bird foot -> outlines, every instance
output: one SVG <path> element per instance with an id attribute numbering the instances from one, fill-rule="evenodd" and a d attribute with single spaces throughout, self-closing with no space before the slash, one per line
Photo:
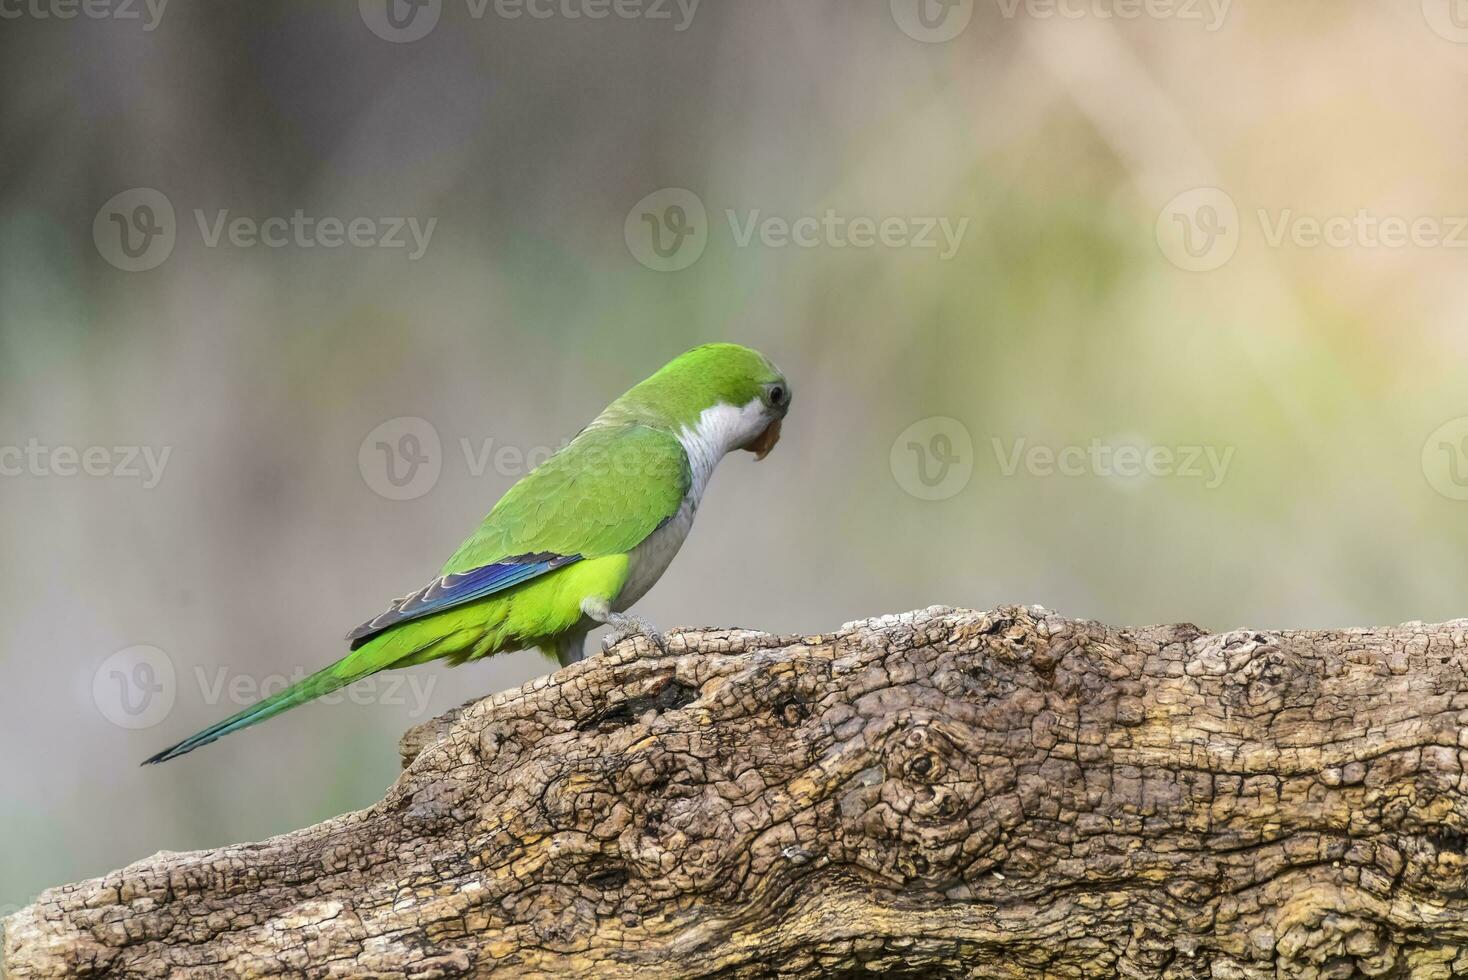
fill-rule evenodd
<path id="1" fill-rule="evenodd" d="M 661 632 L 650 622 L 638 616 L 623 614 L 612 614 L 606 621 L 612 630 L 603 641 L 603 652 L 608 651 L 625 640 L 638 636 L 644 637 L 661 653 L 666 653 L 666 642 Z"/>

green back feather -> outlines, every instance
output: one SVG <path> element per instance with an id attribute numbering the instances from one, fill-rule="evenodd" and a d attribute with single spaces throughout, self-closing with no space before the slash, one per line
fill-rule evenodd
<path id="1" fill-rule="evenodd" d="M 524 554 L 545 553 L 593 558 L 628 553 L 678 511 L 692 481 L 686 453 L 675 437 L 663 431 L 634 424 L 594 424 L 509 490 L 475 532 L 443 567 L 442 574 L 462 572 Z"/>

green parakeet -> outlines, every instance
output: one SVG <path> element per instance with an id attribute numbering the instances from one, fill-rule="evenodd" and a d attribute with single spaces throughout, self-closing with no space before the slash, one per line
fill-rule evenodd
<path id="1" fill-rule="evenodd" d="M 566 666 L 583 658 L 586 635 L 602 623 L 614 628 L 610 643 L 639 633 L 661 647 L 663 638 L 648 622 L 625 612 L 660 579 L 686 538 L 715 465 L 731 450 L 748 450 L 761 459 L 775 446 L 792 394 L 783 374 L 758 351 L 732 344 L 711 344 L 688 351 L 616 400 L 562 449 L 512 487 L 442 568 L 438 578 L 350 633 L 351 652 L 337 662 L 146 760 L 164 762 L 380 671 L 443 659 L 455 665 L 506 651 L 536 647 Z"/>

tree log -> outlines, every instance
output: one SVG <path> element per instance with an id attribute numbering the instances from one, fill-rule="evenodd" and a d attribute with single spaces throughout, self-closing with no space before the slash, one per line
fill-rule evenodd
<path id="1" fill-rule="evenodd" d="M 662 654 L 639 639 L 516 690 L 466 705 L 404 736 L 405 770 L 380 804 L 263 843 L 157 855 L 96 880 L 55 888 L 7 921 L 4 949 L 11 977 L 108 976 L 444 977 L 502 972 L 504 976 L 804 977 L 867 972 L 929 977 L 1447 977 L 1468 975 L 1468 623 L 1320 632 L 1205 632 L 1189 625 L 1120 629 L 1017 606 L 987 613 L 943 608 L 856 623 L 824 636 L 782 637 L 747 631 L 674 632 Z"/>

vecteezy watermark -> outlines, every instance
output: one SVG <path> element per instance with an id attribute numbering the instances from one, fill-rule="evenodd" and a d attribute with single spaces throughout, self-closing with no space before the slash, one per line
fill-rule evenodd
<path id="1" fill-rule="evenodd" d="M 894 479 L 905 492 L 919 500 L 936 501 L 949 499 L 962 492 L 971 479 L 974 462 L 973 440 L 968 429 L 960 420 L 944 416 L 934 416 L 917 421 L 902 431 L 893 442 L 889 455 L 889 466 Z"/>
<path id="2" fill-rule="evenodd" d="M 1023 17 L 1040 20 L 1053 19 L 1135 20 L 1146 19 L 1202 23 L 1204 31 L 1215 32 L 1222 27 L 1228 16 L 1233 0 L 994 0 L 1001 16 L 1008 21 Z M 974 13 L 974 0 L 889 0 L 892 17 L 902 31 L 915 40 L 927 43 L 940 43 L 953 40 L 967 29 Z"/>
<path id="3" fill-rule="evenodd" d="M 890 0 L 890 10 L 895 23 L 909 38 L 926 43 L 941 43 L 952 40 L 964 32 L 970 23 L 974 10 L 974 0 Z"/>
<path id="4" fill-rule="evenodd" d="M 1349 213 L 1319 215 L 1297 213 L 1293 208 L 1261 209 L 1254 211 L 1262 241 L 1267 248 L 1394 249 L 1458 249 L 1468 247 L 1468 215 L 1415 215 L 1383 214 L 1364 207 Z M 1155 228 L 1157 241 L 1165 257 L 1181 269 L 1198 272 L 1217 270 L 1233 258 L 1240 244 L 1243 223 L 1233 198 L 1219 188 L 1209 187 L 1188 190 L 1171 199 L 1159 214 Z"/>
<path id="5" fill-rule="evenodd" d="M 1164 256 L 1176 266 L 1187 271 L 1204 272 L 1220 268 L 1232 258 L 1239 245 L 1241 229 L 1237 206 L 1228 194 L 1216 187 L 1202 187 L 1180 193 L 1170 200 L 1159 213 L 1155 226 L 1156 241 Z"/>
<path id="6" fill-rule="evenodd" d="M 175 665 L 167 653 L 155 646 L 141 645 L 122 650 L 105 659 L 93 674 L 92 693 L 97 710 L 111 723 L 125 729 L 138 730 L 153 728 L 168 718 L 177 703 L 180 684 Z M 237 672 L 227 667 L 205 668 L 197 665 L 191 673 L 203 705 L 243 708 L 271 696 L 306 678 L 312 671 L 299 666 L 290 673 L 273 673 L 261 677 Z M 361 705 L 407 706 L 411 717 L 421 717 L 427 711 L 437 680 L 432 674 L 402 673 L 373 675 L 315 700 L 328 705 L 346 702 Z"/>
<path id="7" fill-rule="evenodd" d="M 139 645 L 120 650 L 104 660 L 93 675 L 92 690 L 94 704 L 107 720 L 122 728 L 138 730 L 152 727 L 163 721 L 171 711 L 177 695 L 176 672 L 172 661 L 165 652 L 155 646 Z"/>
<path id="8" fill-rule="evenodd" d="M 72 20 L 79 16 L 95 20 L 141 21 L 143 31 L 151 32 L 159 25 L 169 0 L 0 0 L 0 20 L 30 19 L 41 20 Z"/>
<path id="9" fill-rule="evenodd" d="M 96 213 L 93 223 L 93 239 L 99 253 L 107 262 L 124 271 L 134 272 L 150 270 L 162 264 L 171 255 L 175 245 L 177 228 L 174 209 L 170 200 L 157 189 L 140 187 L 123 191 L 109 199 Z"/>
<path id="10" fill-rule="evenodd" d="M 706 209 L 701 199 L 691 191 L 681 188 L 666 188 L 647 195 L 637 202 L 629 212 L 624 223 L 624 239 L 632 255 L 643 265 L 656 271 L 669 272 L 680 271 L 693 265 L 702 255 L 709 241 L 709 223 Z"/>
<path id="11" fill-rule="evenodd" d="M 881 218 L 843 215 L 830 207 L 820 214 L 788 216 L 768 215 L 758 208 L 742 212 L 726 208 L 724 215 L 734 248 L 747 248 L 757 244 L 768 249 L 857 249 L 886 248 L 936 251 L 939 262 L 951 260 L 959 251 L 970 223 L 969 217 L 923 216 L 889 216 Z M 630 252 L 641 264 L 656 271 L 679 271 L 692 265 L 703 254 L 713 230 L 705 206 L 697 194 L 682 188 L 668 188 L 643 197 L 629 212 L 624 223 L 624 237 Z"/>
<path id="12" fill-rule="evenodd" d="M 172 446 L 157 448 L 150 446 L 47 446 L 32 436 L 24 445 L 0 445 L 0 477 L 70 478 L 79 476 L 102 479 L 139 480 L 144 489 L 152 490 L 161 483 L 172 452 Z"/>
<path id="13" fill-rule="evenodd" d="M 410 43 L 425 37 L 436 27 L 442 12 L 442 0 L 359 0 L 359 13 L 364 23 L 373 34 L 384 40 L 396 43 Z"/>
<path id="14" fill-rule="evenodd" d="M 1468 501 L 1468 416 L 1451 419 L 1432 432 L 1422 446 L 1421 467 L 1428 484 L 1443 497 L 1458 501 Z"/>
<path id="15" fill-rule="evenodd" d="M 1369 249 L 1440 248 L 1456 249 L 1468 247 L 1468 215 L 1421 215 L 1410 217 L 1398 215 L 1381 215 L 1366 209 L 1358 209 L 1354 214 L 1319 216 L 1295 213 L 1291 208 L 1275 212 L 1259 209 L 1257 214 L 1266 244 L 1272 248 L 1282 247 L 1286 242 L 1298 248 L 1365 248 Z"/>
<path id="16" fill-rule="evenodd" d="M 807 215 L 794 217 L 764 216 L 759 208 L 746 212 L 742 218 L 736 211 L 730 209 L 725 211 L 736 247 L 747 248 L 756 240 L 765 248 L 873 248 L 937 250 L 939 261 L 950 261 L 958 252 L 970 221 L 968 217 L 955 219 L 939 216 L 905 217 L 891 216 L 880 219 L 859 216 L 848 218 L 829 208 L 821 216 Z"/>
<path id="17" fill-rule="evenodd" d="M 227 209 L 215 211 L 210 217 L 201 209 L 195 209 L 194 214 L 204 245 L 214 249 L 223 244 L 238 248 L 251 248 L 260 245 L 274 249 L 289 247 L 334 249 L 341 247 L 394 249 L 412 247 L 407 255 L 408 261 L 418 261 L 426 252 L 439 219 L 430 216 L 424 223 L 415 217 L 312 217 L 297 208 L 290 217 L 276 216 L 263 218 L 241 215 L 232 217 Z"/>
<path id="18" fill-rule="evenodd" d="M 378 705 L 408 708 L 409 717 L 421 717 L 427 710 L 438 679 L 433 675 L 405 671 L 371 675 L 343 688 L 314 699 L 313 703 L 328 705 L 347 703 L 363 706 Z M 313 672 L 298 666 L 291 674 L 275 673 L 260 677 L 238 673 L 226 667 L 216 667 L 212 671 L 196 665 L 192 673 L 205 706 L 224 705 L 242 708 L 274 695 L 303 680 Z"/>
<path id="19" fill-rule="evenodd" d="M 341 247 L 407 250 L 407 260 L 416 262 L 427 252 L 438 218 L 356 216 L 349 218 L 307 215 L 301 208 L 286 216 L 236 215 L 229 209 L 194 209 L 192 215 L 204 248 L 284 248 L 333 250 Z M 95 213 L 92 237 L 100 255 L 112 265 L 126 272 L 146 271 L 160 266 L 173 252 L 178 234 L 175 210 L 167 196 L 153 188 L 131 188 L 112 197 Z"/>
<path id="20" fill-rule="evenodd" d="M 1461 44 L 1468 43 L 1468 0 L 1421 0 L 1421 8 L 1424 19 L 1431 30 L 1444 39 Z"/>
<path id="21" fill-rule="evenodd" d="M 359 470 L 368 487 L 380 496 L 390 500 L 403 501 L 416 499 L 430 492 L 439 480 L 443 465 L 442 443 L 436 428 L 427 420 L 417 417 L 398 417 L 382 423 L 369 432 L 360 445 L 358 456 Z"/>
<path id="22" fill-rule="evenodd" d="M 1236 448 L 1195 445 L 1173 446 L 1114 444 L 1095 439 L 1084 445 L 1050 446 L 1030 443 L 1022 436 L 1007 444 L 1003 439 L 992 437 L 991 445 L 1002 476 L 1012 477 L 1021 471 L 1036 478 L 1089 476 L 1130 480 L 1146 477 L 1200 480 L 1205 489 L 1215 489 L 1224 483 Z"/>
<path id="23" fill-rule="evenodd" d="M 372 491 L 389 500 L 402 501 L 422 498 L 436 486 L 449 459 L 461 458 L 464 471 L 472 478 L 478 479 L 491 472 L 499 476 L 515 479 L 525 476 L 568 444 L 523 446 L 487 437 L 460 436 L 454 443 L 458 453 L 446 452 L 438 429 L 430 421 L 417 417 L 398 417 L 376 425 L 359 446 L 358 463 L 363 480 Z M 631 451 L 624 454 L 591 446 L 578 459 L 578 466 L 587 474 L 606 472 L 624 477 L 673 475 L 666 468 L 675 464 Z"/>
<path id="24" fill-rule="evenodd" d="M 476 19 L 483 18 L 487 7 L 498 17 L 507 20 L 526 18 L 537 20 L 601 20 L 609 18 L 669 23 L 673 31 L 681 33 L 691 26 L 702 0 L 466 0 L 470 16 Z"/>
<path id="25" fill-rule="evenodd" d="M 1003 17 L 1012 20 L 1019 16 L 1037 19 L 1154 20 L 1173 20 L 1183 22 L 1200 22 L 1206 32 L 1215 32 L 1222 28 L 1234 0 L 995 0 Z"/>
<path id="26" fill-rule="evenodd" d="M 691 25 L 702 0 L 464 0 L 468 16 L 477 22 L 489 14 L 506 21 L 531 20 L 598 21 L 610 18 L 671 25 L 673 32 L 685 32 Z M 442 14 L 443 0 L 359 0 L 359 11 L 364 24 L 377 38 L 396 43 L 409 43 L 427 36 L 436 26 Z"/>

